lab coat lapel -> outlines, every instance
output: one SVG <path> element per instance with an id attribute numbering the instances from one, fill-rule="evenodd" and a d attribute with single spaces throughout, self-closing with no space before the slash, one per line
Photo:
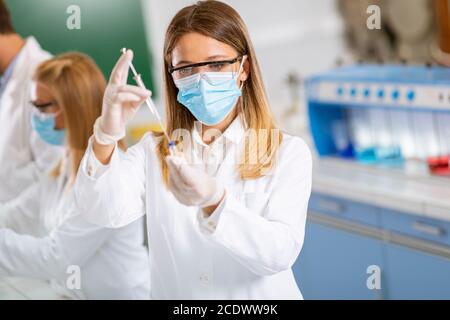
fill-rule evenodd
<path id="1" fill-rule="evenodd" d="M 22 96 L 22 94 L 18 94 L 13 90 L 20 90 L 20 92 L 23 92 L 23 85 L 29 83 L 33 76 L 34 68 L 35 66 L 31 63 L 36 60 L 33 54 L 39 53 L 42 49 L 33 37 L 31 37 L 26 39 L 26 43 L 18 55 L 17 60 L 15 64 L 14 69 L 5 90 L 9 89 L 12 91 L 10 96 L 14 97 Z M 26 92 L 26 96 L 28 96 L 30 92 Z"/>
<path id="2" fill-rule="evenodd" d="M 243 144 L 245 132 L 245 121 L 238 115 L 227 130 L 224 133 L 224 137 L 227 142 L 227 148 L 223 163 L 219 167 L 217 171 L 216 178 L 226 186 L 229 186 L 239 194 L 243 189 L 245 183 L 240 177 L 238 169 L 240 162 L 242 158 Z"/>

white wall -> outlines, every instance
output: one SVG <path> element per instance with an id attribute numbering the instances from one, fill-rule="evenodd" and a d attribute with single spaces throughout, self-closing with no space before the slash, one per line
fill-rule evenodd
<path id="1" fill-rule="evenodd" d="M 313 73 L 322 71 L 332 67 L 336 58 L 343 54 L 342 25 L 335 8 L 335 0 L 245 0 L 223 0 L 238 11 L 246 23 L 253 41 L 262 71 L 272 108 L 279 119 L 290 102 L 289 93 L 286 82 L 287 73 L 294 70 L 301 76 L 307 76 Z M 144 18 L 146 22 L 148 31 L 148 40 L 155 58 L 155 66 L 157 70 L 162 70 L 162 51 L 165 30 L 174 14 L 183 7 L 196 2 L 185 0 L 142 0 Z M 156 81 L 161 92 L 162 72 L 156 72 Z M 299 127 L 303 127 L 304 116 L 298 122 Z"/>

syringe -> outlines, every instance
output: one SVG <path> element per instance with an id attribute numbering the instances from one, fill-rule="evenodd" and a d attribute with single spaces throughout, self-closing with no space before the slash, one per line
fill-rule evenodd
<path id="1" fill-rule="evenodd" d="M 159 114 L 151 98 L 150 97 L 145 100 L 145 102 L 150 111 L 156 118 L 166 138 L 169 143 L 169 150 L 172 154 L 172 149 L 175 145 L 175 141 L 171 141 Z M 129 65 L 129 66 L 133 74 L 133 78 L 139 87 L 146 89 L 146 88 L 141 78 L 141 75 L 137 73 L 136 69 L 135 69 L 133 64 L 130 60 Z M 127 50 L 126 48 L 122 48 L 121 51 L 124 55 L 125 54 Z"/>

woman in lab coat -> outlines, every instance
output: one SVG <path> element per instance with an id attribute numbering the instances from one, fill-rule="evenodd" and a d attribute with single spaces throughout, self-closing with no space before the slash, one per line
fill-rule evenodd
<path id="1" fill-rule="evenodd" d="M 51 172 L 43 174 L 40 183 L 28 189 L 18 198 L 0 205 L 0 275 L 38 278 L 51 281 L 57 291 L 63 295 L 74 298 L 103 299 L 149 299 L 149 285 L 148 252 L 144 245 L 144 226 L 141 218 L 125 227 L 117 229 L 109 229 L 89 223 L 80 215 L 74 205 L 72 187 L 83 154 L 95 120 L 100 114 L 100 107 L 105 85 L 105 79 L 96 65 L 89 57 L 78 53 L 67 53 L 44 62 L 38 68 L 35 75 L 36 96 L 28 108 L 33 108 L 32 124 L 41 139 L 48 144 L 65 146 L 65 155 Z"/>
<path id="2" fill-rule="evenodd" d="M 302 247 L 308 200 L 310 195 L 312 163 L 309 149 L 301 139 L 276 130 L 266 97 L 256 57 L 244 23 L 234 9 L 218 1 L 201 1 L 178 12 L 169 25 L 164 45 L 166 114 L 168 135 L 178 143 L 169 156 L 168 139 L 149 133 L 120 160 L 116 142 L 123 136 L 126 124 L 150 93 L 143 89 L 126 84 L 132 52 L 128 51 L 121 56 L 113 71 L 104 96 L 102 114 L 95 124 L 94 133 L 82 162 L 75 188 L 76 204 L 91 222 L 114 227 L 122 227 L 146 214 L 150 250 L 152 284 L 151 295 L 154 299 L 302 299 L 291 269 Z"/>

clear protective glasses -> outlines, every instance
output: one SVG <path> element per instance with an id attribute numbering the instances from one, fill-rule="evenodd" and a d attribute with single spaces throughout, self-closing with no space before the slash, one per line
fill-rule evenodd
<path id="1" fill-rule="evenodd" d="M 33 109 L 33 113 L 37 115 L 40 119 L 52 118 L 56 117 L 61 111 L 56 102 L 52 101 L 51 101 L 47 103 L 38 103 L 34 101 L 30 101 L 31 106 L 32 105 Z"/>
<path id="2" fill-rule="evenodd" d="M 193 64 L 177 67 L 176 68 L 172 67 L 169 68 L 169 72 L 172 76 L 175 81 L 182 80 L 191 76 L 202 73 L 207 73 L 212 75 L 217 74 L 217 76 L 233 78 L 239 73 L 242 63 L 238 65 L 235 63 L 242 62 L 244 55 L 241 55 L 233 59 L 227 60 L 213 61 L 201 62 Z"/>

